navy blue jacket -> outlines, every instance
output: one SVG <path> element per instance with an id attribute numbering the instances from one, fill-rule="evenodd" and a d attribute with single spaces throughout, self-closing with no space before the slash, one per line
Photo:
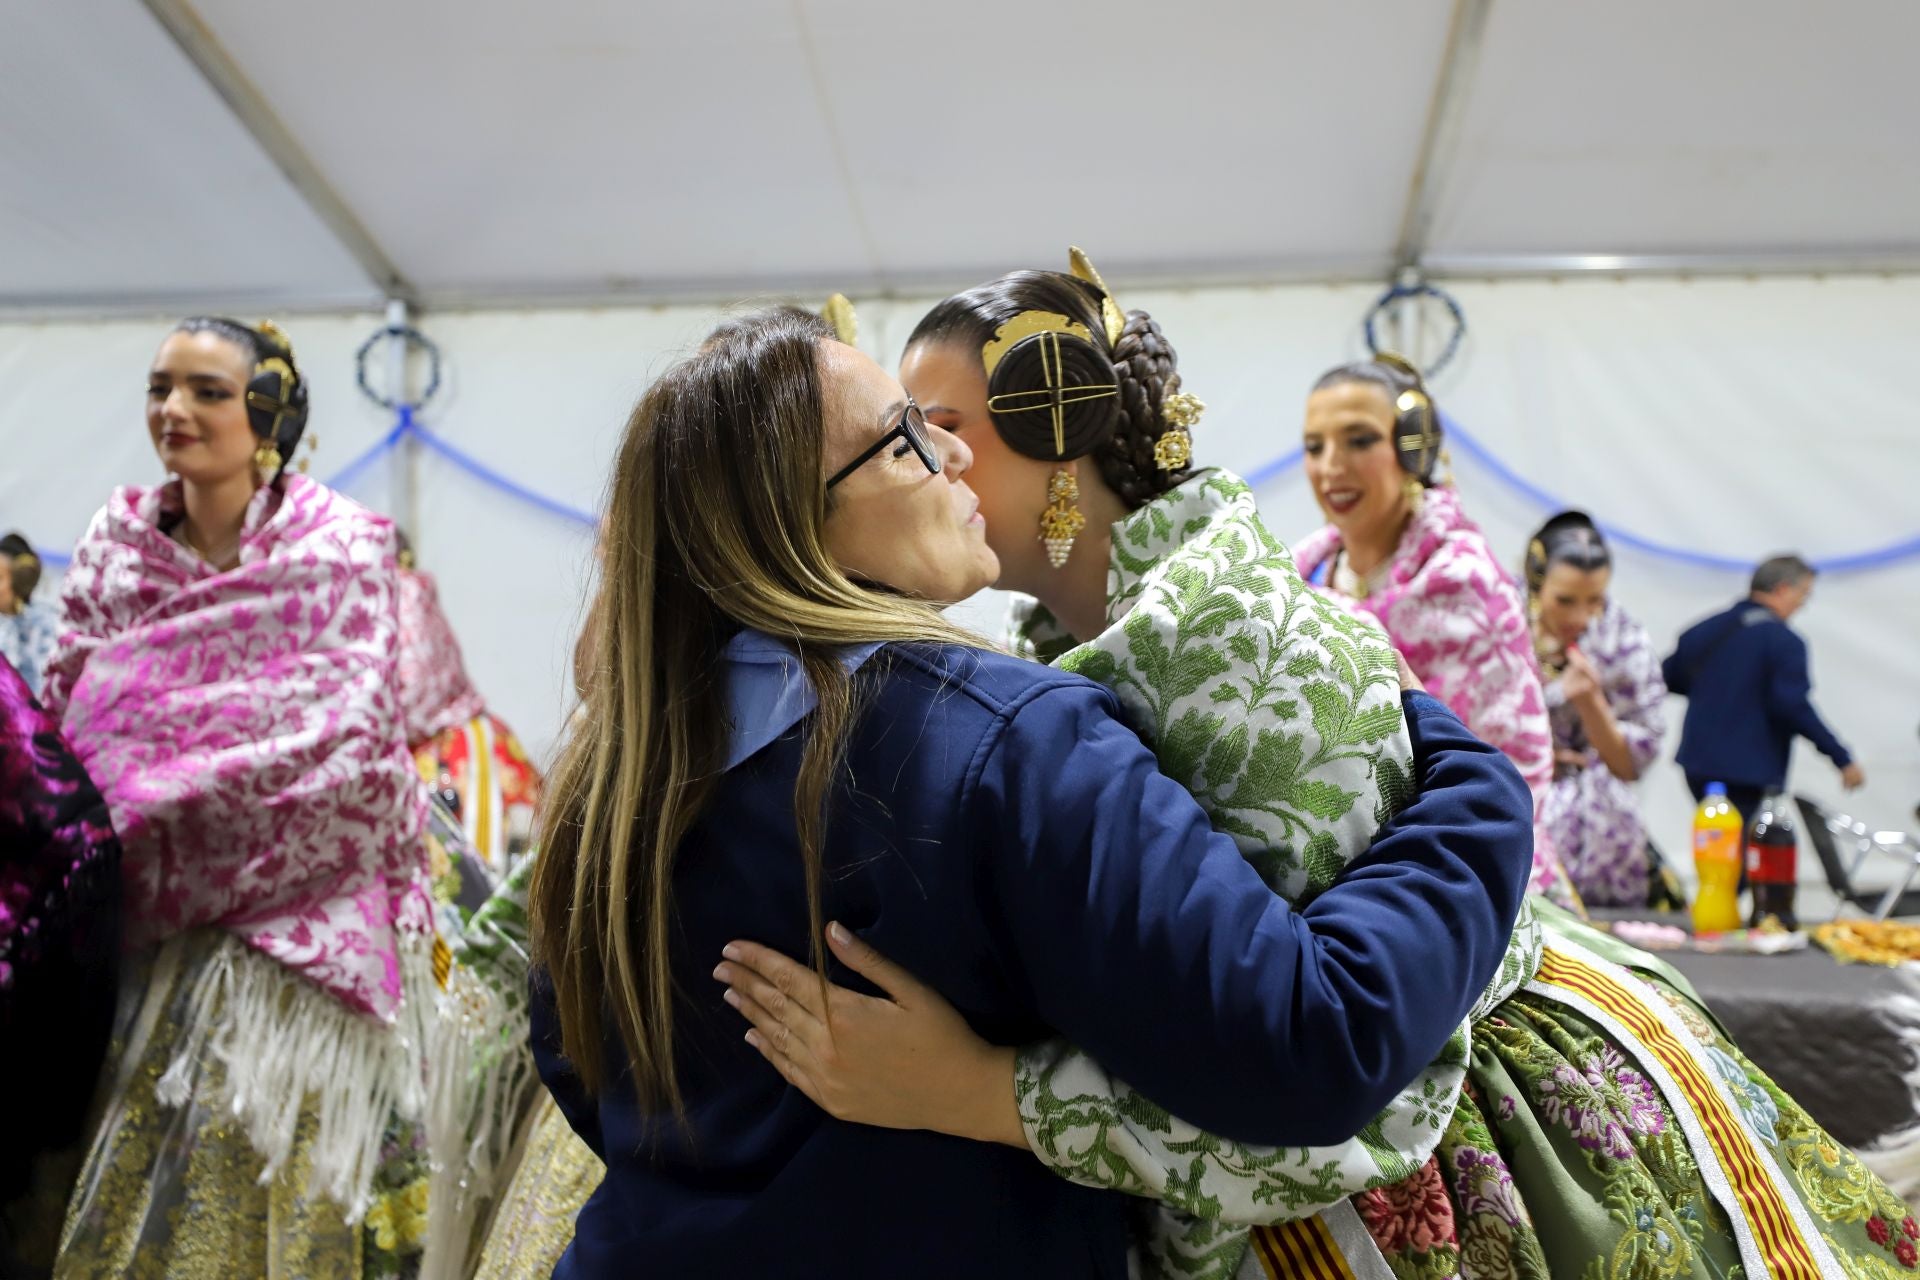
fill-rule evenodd
<path id="1" fill-rule="evenodd" d="M 1426 694 L 1405 697 L 1422 795 L 1335 884 L 1299 913 L 1276 896 L 1125 724 L 1110 691 L 1081 679 L 997 654 L 890 645 L 861 674 L 873 690 L 846 757 L 854 783 L 835 800 L 825 910 L 947 996 L 987 1040 L 1016 1046 L 1061 1033 L 1169 1110 L 1209 1130 L 1250 1143 L 1323 1144 L 1348 1140 L 1432 1060 L 1496 971 L 1524 893 L 1531 861 L 1531 797 L 1514 767 Z M 680 850 L 674 883 L 681 944 L 672 961 L 687 997 L 675 1031 L 693 1141 L 618 1084 L 589 1097 L 563 1061 L 550 989 L 534 974 L 533 1042 L 541 1074 L 574 1128 L 609 1164 L 556 1277 L 1040 1277 L 1125 1276 L 1123 1198 L 1070 1184 L 1013 1147 L 844 1123 L 826 1116 L 742 1041 L 746 1023 L 725 1004 L 710 973 L 727 941 L 746 937 L 804 957 L 809 933 L 791 806 L 801 735 L 790 732 L 734 768 Z M 625 1058 L 609 1028 L 608 1076 Z M 835 981 L 874 990 L 844 970 Z"/>
<path id="2" fill-rule="evenodd" d="M 1812 707 L 1806 642 L 1769 608 L 1749 600 L 1688 628 L 1662 667 L 1668 690 L 1689 698 L 1677 760 L 1684 770 L 1703 779 L 1763 789 L 1784 787 L 1793 738 L 1803 735 L 1842 769 L 1853 758 Z"/>

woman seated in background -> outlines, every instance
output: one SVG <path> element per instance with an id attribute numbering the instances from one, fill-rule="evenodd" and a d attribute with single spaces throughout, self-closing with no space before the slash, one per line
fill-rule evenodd
<path id="1" fill-rule="evenodd" d="M 31 601 L 42 574 L 42 562 L 24 537 L 16 532 L 0 538 L 0 656 L 13 666 L 36 697 L 43 687 L 45 669 L 57 645 L 59 625 L 54 609 Z"/>
<path id="2" fill-rule="evenodd" d="M 1524 568 L 1533 638 L 1554 737 L 1554 776 L 1542 814 L 1566 868 L 1584 902 L 1597 906 L 1642 906 L 1670 892 L 1651 860 L 1633 784 L 1660 752 L 1665 728 L 1662 710 L 1667 691 L 1647 631 L 1610 596 L 1613 568 L 1607 543 L 1586 514 L 1570 510 L 1550 518 L 1529 541 Z"/>
<path id="3" fill-rule="evenodd" d="M 547 799 L 530 899 L 537 973 L 532 1032 L 541 1073 L 571 1124 L 608 1163 L 557 1276 L 661 1273 L 868 1276 L 1125 1275 L 1125 1197 L 1072 1186 L 1026 1154 L 1010 1047 L 1062 1031 L 1163 1104 L 1242 1139 L 1290 1143 L 1346 1140 L 1435 1057 L 1499 966 L 1525 884 L 1530 804 L 1513 768 L 1418 692 L 1402 699 L 1420 793 L 1350 868 L 1298 913 L 1277 896 L 1121 720 L 1108 690 L 992 651 L 936 611 L 993 581 L 998 567 L 963 475 L 973 458 L 867 358 L 796 321 L 779 319 L 716 344 L 663 376 L 633 414 L 612 481 L 598 659 Z M 983 1058 L 929 1063 L 950 1104 L 999 1140 L 981 1145 L 831 1119 L 769 1069 L 720 1002 L 688 1001 L 732 939 L 751 935 L 825 962 L 858 929 L 926 977 L 987 1040 Z"/>
<path id="4" fill-rule="evenodd" d="M 1478 736 L 1505 751 L 1525 777 L 1536 801 L 1534 890 L 1560 905 L 1577 907 L 1577 899 L 1540 814 L 1552 776 L 1551 733 L 1519 592 L 1450 484 L 1439 481 L 1443 424 L 1416 368 L 1397 356 L 1385 354 L 1368 361 L 1338 366 L 1318 379 L 1307 402 L 1303 441 L 1306 477 L 1328 524 L 1293 547 L 1300 573 L 1382 624 L 1425 687 L 1453 709 Z"/>

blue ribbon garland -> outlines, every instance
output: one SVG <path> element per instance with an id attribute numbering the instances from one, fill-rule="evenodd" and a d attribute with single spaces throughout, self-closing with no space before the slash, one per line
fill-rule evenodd
<path id="1" fill-rule="evenodd" d="M 1443 411 L 1440 416 L 1448 445 L 1457 445 L 1493 476 L 1551 514 L 1580 506 L 1554 495 L 1516 473 L 1461 426 L 1459 422 Z M 1698 568 L 1744 574 L 1750 573 L 1757 561 L 1688 550 L 1663 543 L 1598 519 L 1594 522 L 1609 542 L 1634 549 L 1650 556 Z M 1821 573 L 1848 573 L 1880 568 L 1920 554 L 1920 534 L 1907 539 L 1865 551 L 1817 559 L 1812 562 Z M 1251 470 L 1245 478 L 1250 488 L 1259 490 L 1302 463 L 1304 451 L 1297 449 Z"/>
<path id="2" fill-rule="evenodd" d="M 393 429 L 324 482 L 334 489 L 347 490 L 372 464 L 409 437 L 474 478 L 499 491 L 557 517 L 590 528 L 598 524 L 598 516 L 521 486 L 414 421 L 412 406 L 401 405 Z M 1441 414 L 1447 439 L 1499 480 L 1551 514 L 1574 506 L 1512 471 L 1452 417 Z M 1697 568 L 1747 574 L 1755 561 L 1678 548 L 1604 522 L 1595 521 L 1609 541 L 1652 556 Z M 1824 573 L 1848 573 L 1877 569 L 1920 555 L 1920 534 L 1879 548 L 1815 560 L 1816 567 Z M 1250 488 L 1261 490 L 1299 466 L 1305 455 L 1298 448 L 1250 469 L 1244 476 Z M 58 552 L 40 551 L 41 559 L 57 568 L 65 568 L 71 557 Z"/>

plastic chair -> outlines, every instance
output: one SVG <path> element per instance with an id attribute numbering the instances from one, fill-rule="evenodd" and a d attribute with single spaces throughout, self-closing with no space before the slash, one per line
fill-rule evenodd
<path id="1" fill-rule="evenodd" d="M 1872 914 L 1875 920 L 1920 914 L 1920 891 L 1911 888 L 1916 875 L 1920 875 L 1920 845 L 1906 832 L 1870 831 L 1865 824 L 1844 814 L 1829 814 L 1819 803 L 1798 794 L 1794 798 L 1829 885 L 1840 900 Z M 1891 856 L 1903 864 L 1904 874 L 1885 889 L 1866 889 L 1854 879 L 1874 853 Z"/>

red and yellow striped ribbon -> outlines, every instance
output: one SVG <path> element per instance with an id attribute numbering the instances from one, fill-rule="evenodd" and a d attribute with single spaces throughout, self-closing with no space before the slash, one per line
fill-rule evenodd
<path id="1" fill-rule="evenodd" d="M 1270 1280 L 1357 1280 L 1323 1219 L 1317 1216 L 1257 1228 L 1253 1234 L 1253 1248 Z"/>
<path id="2" fill-rule="evenodd" d="M 1648 1008 L 1645 999 L 1603 971 L 1555 947 L 1545 948 L 1536 981 L 1580 995 L 1620 1023 L 1666 1069 L 1699 1117 L 1710 1147 L 1725 1173 L 1770 1274 L 1785 1280 L 1819 1280 L 1822 1274 L 1813 1247 L 1803 1235 L 1753 1135 L 1705 1071 L 1696 1055 Z"/>

